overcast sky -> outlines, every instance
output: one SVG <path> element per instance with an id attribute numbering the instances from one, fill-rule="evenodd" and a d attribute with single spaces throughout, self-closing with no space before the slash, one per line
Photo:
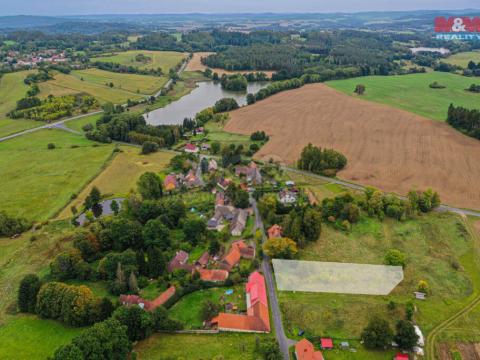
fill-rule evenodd
<path id="1" fill-rule="evenodd" d="M 205 13 L 266 12 L 354 12 L 363 11 L 404 10 L 431 9 L 455 9 L 480 8 L 480 0 L 346 0 L 49 0 L 45 1 L 37 0 L 0 0 L 0 15 L 63 15 L 96 14 L 121 14 L 134 13 L 138 14 L 159 13 L 182 13 L 201 12 Z"/>

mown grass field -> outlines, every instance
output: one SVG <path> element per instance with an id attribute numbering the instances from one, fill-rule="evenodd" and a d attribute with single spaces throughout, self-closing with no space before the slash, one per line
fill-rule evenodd
<path id="1" fill-rule="evenodd" d="M 128 99 L 137 100 L 143 98 L 144 94 L 152 94 L 163 86 L 166 80 L 162 77 L 157 77 L 129 74 L 121 74 L 108 72 L 95 69 L 87 69 L 89 70 L 75 71 L 68 75 L 60 73 L 56 74 L 53 79 L 39 84 L 41 91 L 40 96 L 45 98 L 49 95 L 60 96 L 82 93 L 86 93 L 95 97 L 102 103 L 109 102 L 116 104 L 122 104 L 126 103 Z M 106 85 L 107 82 L 115 84 L 113 88 Z M 140 93 L 136 92 L 140 89 Z"/>
<path id="2" fill-rule="evenodd" d="M 466 68 L 468 64 L 470 61 L 474 61 L 476 64 L 480 62 L 480 51 L 472 51 L 468 52 L 461 52 L 448 57 L 447 59 L 441 60 L 443 61 L 451 64 L 460 66 L 464 68 Z"/>
<path id="3" fill-rule="evenodd" d="M 6 136 L 15 133 L 28 129 L 36 127 L 41 125 L 42 123 L 31 120 L 18 119 L 14 120 L 7 118 L 7 113 L 16 108 L 16 102 L 25 96 L 27 91 L 29 88 L 23 81 L 28 74 L 33 72 L 31 71 L 22 71 L 5 74 L 0 78 L 0 137 Z"/>
<path id="4" fill-rule="evenodd" d="M 169 69 L 174 68 L 186 56 L 184 53 L 168 51 L 159 51 L 137 50 L 130 50 L 132 51 L 120 52 L 112 56 L 96 57 L 91 59 L 92 62 L 112 62 L 127 66 L 132 66 L 141 69 L 154 69 L 161 68 L 164 74 L 168 74 Z M 151 61 L 147 62 L 140 62 L 135 59 L 139 53 L 151 58 Z"/>
<path id="5" fill-rule="evenodd" d="M 218 304 L 224 304 L 229 302 L 237 305 L 239 309 L 246 309 L 245 290 L 244 285 L 237 285 L 230 288 L 226 287 L 218 288 L 214 288 L 196 291 L 185 296 L 173 306 L 169 310 L 170 316 L 174 319 L 181 321 L 185 324 L 185 329 L 198 329 L 202 328 L 203 321 L 201 318 L 201 311 L 203 303 L 208 300 Z M 225 295 L 226 289 L 233 289 L 234 293 L 231 295 Z"/>
<path id="6" fill-rule="evenodd" d="M 71 206 L 75 206 L 80 209 L 85 199 L 88 195 L 92 187 L 95 186 L 100 190 L 103 195 L 114 197 L 125 197 L 131 189 L 135 189 L 138 178 L 145 172 L 149 171 L 157 173 L 165 168 L 174 154 L 169 152 L 159 152 L 148 155 L 141 155 L 139 147 L 125 146 L 120 146 L 121 152 L 117 154 L 108 167 L 97 176 L 91 183 L 86 186 L 70 204 L 62 210 L 58 217 L 62 219 L 72 216 L 71 210 Z"/>
<path id="7" fill-rule="evenodd" d="M 255 355 L 255 339 L 257 335 L 260 340 L 267 338 L 270 335 L 262 335 L 231 333 L 224 333 L 220 334 L 156 334 L 145 340 L 140 342 L 135 346 L 135 350 L 138 354 L 139 359 L 149 359 L 180 358 L 196 360 L 213 359 L 220 356 L 222 359 L 235 360 L 253 359 Z"/>
<path id="8" fill-rule="evenodd" d="M 4 325 L 0 326 L 0 334 L 1 344 L 0 359 L 45 359 L 53 354 L 56 349 L 61 346 L 68 343 L 84 329 L 78 328 L 67 327 L 53 320 L 41 319 L 33 315 L 19 315 Z"/>
<path id="9" fill-rule="evenodd" d="M 97 120 L 101 118 L 102 114 L 96 114 L 94 115 L 88 116 L 73 120 L 69 121 L 65 123 L 66 126 L 71 129 L 79 132 L 83 132 L 82 127 L 87 124 L 91 124 L 95 126 Z"/>
<path id="10" fill-rule="evenodd" d="M 79 192 L 86 183 L 99 172 L 112 153 L 113 145 L 99 145 L 79 135 L 72 134 L 61 130 L 42 130 L 0 143 L 0 172 L 3 178 L 3 189 L 0 195 L 0 201 L 2 209 L 15 216 L 22 216 L 30 220 L 40 221 L 45 220 L 53 216 L 63 207 L 67 204 L 72 194 Z M 48 143 L 54 143 L 57 149 L 51 150 L 47 149 Z"/>
<path id="11" fill-rule="evenodd" d="M 168 81 L 168 77 L 160 77 L 144 75 L 130 74 L 123 74 L 110 72 L 94 68 L 90 68 L 92 69 L 73 71 L 72 74 L 75 78 L 80 79 L 84 81 L 102 86 L 106 84 L 113 83 L 115 89 L 119 89 L 134 93 L 141 94 L 150 95 L 155 93 Z"/>
<path id="12" fill-rule="evenodd" d="M 354 91 L 356 84 L 362 84 L 366 86 L 366 92 L 358 98 L 381 103 L 412 112 L 417 114 L 435 120 L 446 121 L 448 106 L 452 103 L 456 106 L 463 106 L 470 109 L 477 108 L 480 101 L 480 95 L 465 91 L 476 79 L 448 73 L 432 72 L 431 73 L 390 76 L 371 76 L 341 80 L 329 81 L 326 84 L 348 95 L 355 96 Z M 428 86 L 435 81 L 447 88 L 442 89 L 433 89 Z"/>

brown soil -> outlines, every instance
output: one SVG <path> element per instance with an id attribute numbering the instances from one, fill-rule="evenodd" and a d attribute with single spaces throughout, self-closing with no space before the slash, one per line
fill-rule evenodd
<path id="1" fill-rule="evenodd" d="M 270 141 L 255 155 L 259 159 L 273 159 L 292 164 L 297 160 L 303 147 L 310 142 L 321 147 L 333 148 L 345 154 L 348 159 L 348 166 L 338 174 L 339 178 L 377 187 L 383 190 L 405 194 L 412 188 L 423 189 L 430 187 L 438 191 L 444 203 L 465 208 L 480 208 L 480 141 L 465 136 L 445 123 L 436 122 L 411 113 L 343 94 L 323 84 L 311 84 L 295 90 L 283 92 L 250 106 L 244 107 L 231 113 L 231 119 L 225 127 L 226 131 L 249 135 L 256 130 L 265 130 L 270 136 Z"/>
<path id="2" fill-rule="evenodd" d="M 212 52 L 198 52 L 193 54 L 193 58 L 189 62 L 186 67 L 185 71 L 204 71 L 207 67 L 203 65 L 201 61 L 202 57 L 206 57 L 212 54 Z M 218 73 L 219 77 L 226 73 L 228 75 L 238 73 L 243 73 L 241 74 L 256 72 L 254 71 L 230 71 L 218 68 L 213 68 L 212 71 Z M 263 71 L 270 79 L 274 71 Z"/>

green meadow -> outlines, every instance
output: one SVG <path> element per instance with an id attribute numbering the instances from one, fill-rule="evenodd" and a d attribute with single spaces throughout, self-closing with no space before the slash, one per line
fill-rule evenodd
<path id="1" fill-rule="evenodd" d="M 460 66 L 464 68 L 466 68 L 468 64 L 470 61 L 474 61 L 475 63 L 479 63 L 480 61 L 480 51 L 471 51 L 469 52 L 461 52 L 448 57 L 447 59 L 441 60 L 443 61 L 451 64 Z"/>
<path id="2" fill-rule="evenodd" d="M 106 56 L 96 57 L 91 59 L 92 62 L 109 62 L 116 63 L 127 66 L 132 66 L 141 69 L 154 69 L 161 68 L 164 73 L 168 74 L 169 69 L 174 68 L 179 63 L 180 63 L 185 56 L 183 53 L 170 51 L 159 51 L 137 50 L 132 50 L 130 51 L 120 52 L 110 56 Z M 141 62 L 136 60 L 136 55 L 142 54 L 152 59 L 146 62 Z"/>
<path id="3" fill-rule="evenodd" d="M 431 72 L 432 73 L 389 76 L 371 76 L 342 80 L 328 81 L 327 85 L 348 95 L 355 96 L 354 91 L 356 84 L 362 84 L 366 86 L 366 90 L 364 94 L 358 97 L 362 99 L 381 103 L 412 112 L 434 120 L 446 121 L 448 106 L 452 103 L 456 106 L 463 106 L 467 108 L 478 108 L 480 101 L 480 95 L 464 90 L 475 82 L 475 78 L 469 78 L 449 73 Z M 441 89 L 433 89 L 428 86 L 435 81 L 447 88 Z"/>
<path id="4" fill-rule="evenodd" d="M 3 178 L 3 190 L 0 194 L 0 201 L 2 209 L 15 216 L 22 216 L 30 220 L 43 221 L 53 216 L 68 203 L 72 195 L 78 193 L 102 168 L 105 163 L 112 156 L 113 145 L 100 145 L 88 140 L 82 136 L 55 129 L 42 130 L 0 143 L 0 172 Z M 49 143 L 55 144 L 56 149 L 50 150 L 46 148 Z"/>

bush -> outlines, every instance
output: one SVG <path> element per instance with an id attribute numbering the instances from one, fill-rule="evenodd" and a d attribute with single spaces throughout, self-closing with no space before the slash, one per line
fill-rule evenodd
<path id="1" fill-rule="evenodd" d="M 415 331 L 413 324 L 409 321 L 403 320 L 398 320 L 396 327 L 396 334 L 394 339 L 400 348 L 404 350 L 410 350 L 417 345 L 418 339 L 419 338 Z"/>
<path id="2" fill-rule="evenodd" d="M 20 312 L 27 312 L 34 313 L 36 305 L 37 300 L 37 296 L 41 286 L 41 282 L 38 276 L 34 274 L 27 275 L 21 280 L 18 292 L 18 296 L 17 301 Z"/>
<path id="3" fill-rule="evenodd" d="M 335 170 L 337 171 L 343 169 L 347 163 L 346 157 L 342 154 L 332 149 L 322 149 L 311 144 L 308 144 L 302 151 L 298 164 L 298 168 L 304 170 L 323 175 L 332 175 L 332 172 L 325 172 L 328 170 Z"/>
<path id="4" fill-rule="evenodd" d="M 235 99 L 231 98 L 224 98 L 217 101 L 214 106 L 214 112 L 217 113 L 226 112 L 240 108 L 239 107 L 239 106 Z"/>
<path id="5" fill-rule="evenodd" d="M 47 145 L 47 149 L 52 150 L 56 148 L 55 144 L 54 143 L 50 143 Z"/>
<path id="6" fill-rule="evenodd" d="M 159 146 L 157 143 L 149 141 L 145 141 L 142 145 L 142 154 L 148 154 L 153 153 L 158 151 L 159 147 Z"/>
<path id="7" fill-rule="evenodd" d="M 147 338 L 151 334 L 153 330 L 154 322 L 151 313 L 147 312 L 138 306 L 134 305 L 132 306 L 122 306 L 115 310 L 112 316 L 112 318 L 127 327 L 127 334 L 130 341 L 136 341 L 141 340 Z"/>
<path id="8" fill-rule="evenodd" d="M 21 218 L 17 218 L 11 217 L 4 211 L 0 211 L 0 237 L 7 236 L 11 236 L 19 234 L 23 232 L 28 229 L 29 223 L 25 219 Z"/>
<path id="9" fill-rule="evenodd" d="M 362 331 L 361 338 L 367 348 L 374 349 L 384 349 L 389 346 L 392 340 L 393 336 L 393 332 L 388 322 L 385 320 L 378 317 L 375 317 L 370 320 L 368 326 Z"/>
<path id="10" fill-rule="evenodd" d="M 388 250 L 385 256 L 384 261 L 385 265 L 398 266 L 400 266 L 405 267 L 406 263 L 406 255 L 400 251 L 396 249 L 392 249 Z"/>

